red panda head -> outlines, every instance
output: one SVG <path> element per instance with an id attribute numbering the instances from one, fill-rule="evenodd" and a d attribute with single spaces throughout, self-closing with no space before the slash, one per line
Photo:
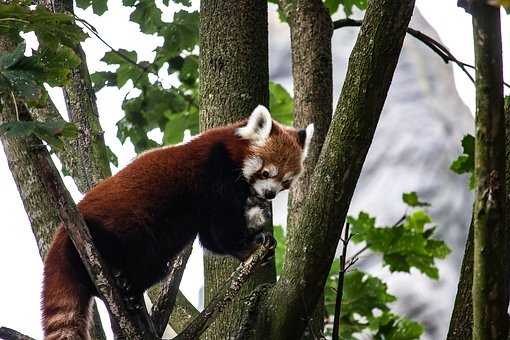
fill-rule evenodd
<path id="1" fill-rule="evenodd" d="M 312 123 L 305 129 L 297 129 L 283 126 L 272 120 L 270 113 L 264 106 L 259 105 L 251 114 L 246 124 L 237 129 L 237 135 L 250 141 L 249 150 L 243 162 L 243 175 L 258 196 L 267 199 L 273 199 L 278 192 L 289 188 L 292 183 L 300 174 L 303 168 L 303 162 L 307 154 L 314 128 Z"/>

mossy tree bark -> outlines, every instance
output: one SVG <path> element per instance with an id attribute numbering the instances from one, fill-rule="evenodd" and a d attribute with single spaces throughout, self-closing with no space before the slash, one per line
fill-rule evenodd
<path id="1" fill-rule="evenodd" d="M 302 0 L 296 1 L 280 0 L 279 4 L 288 19 L 291 36 L 292 62 L 294 93 L 294 126 L 302 129 L 313 122 L 315 130 L 313 139 L 310 146 L 303 173 L 293 185 L 289 197 L 289 206 L 287 228 L 287 239 L 292 239 L 299 230 L 293 226 L 299 211 L 305 200 L 310 183 L 311 175 L 318 159 L 332 118 L 333 89 L 332 68 L 331 39 L 333 31 L 331 17 L 321 0 Z M 323 332 L 324 314 L 323 299 L 320 299 L 314 311 L 307 329 L 304 333 L 304 338 L 314 338 Z"/>
<path id="2" fill-rule="evenodd" d="M 456 296 L 453 310 L 448 331 L 447 340 L 468 339 L 472 339 L 473 311 L 472 293 L 473 279 L 473 263 L 474 259 L 473 246 L 473 218 L 472 218 L 467 239 L 464 253 Z"/>
<path id="3" fill-rule="evenodd" d="M 508 334 L 508 317 L 507 313 L 509 294 L 509 268 L 508 229 L 505 223 L 505 204 L 506 200 L 505 175 L 505 127 L 503 101 L 502 56 L 500 17 L 500 9 L 486 4 L 485 1 L 475 1 L 472 6 L 473 29 L 475 52 L 476 82 L 476 120 L 475 171 L 476 182 L 474 220 L 473 310 L 473 339 L 479 340 L 492 339 L 505 339 Z"/>
<path id="4" fill-rule="evenodd" d="M 414 6 L 414 1 L 398 1 L 384 0 L 369 2 L 362 27 L 350 59 L 346 78 L 337 108 L 325 140 L 321 153 L 310 182 L 307 198 L 299 212 L 294 225 L 296 229 L 295 236 L 288 241 L 283 272 L 278 282 L 268 293 L 259 308 L 256 339 L 295 339 L 301 336 L 313 309 L 321 295 L 339 239 L 349 204 L 365 158 L 373 138 L 374 133 L 395 69 L 405 34 Z"/>
<path id="5" fill-rule="evenodd" d="M 201 2 L 200 15 L 200 126 L 202 130 L 234 122 L 247 116 L 259 104 L 268 105 L 268 49 L 267 0 L 205 0 Z M 244 309 L 241 298 L 260 284 L 275 281 L 275 265 L 269 265 L 260 269 L 245 285 L 231 306 L 225 310 L 211 326 L 203 337 L 209 339 L 228 339 L 234 336 L 242 324 Z M 216 292 L 222 288 L 223 284 L 239 264 L 237 260 L 227 257 L 220 257 L 205 253 L 204 258 L 205 292 L 205 305 L 209 303 Z"/>

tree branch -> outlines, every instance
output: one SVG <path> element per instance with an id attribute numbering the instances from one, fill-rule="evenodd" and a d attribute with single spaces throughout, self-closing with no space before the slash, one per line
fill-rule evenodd
<path id="1" fill-rule="evenodd" d="M 162 336 L 168 323 L 171 314 L 174 308 L 179 290 L 179 286 L 182 279 L 186 264 L 192 251 L 192 242 L 173 260 L 169 264 L 171 268 L 163 285 L 158 285 L 160 288 L 156 295 L 155 302 L 152 307 L 151 316 L 157 335 Z"/>
<path id="2" fill-rule="evenodd" d="M 289 194 L 287 230 L 288 239 L 292 239 L 295 232 L 299 232 L 294 226 L 301 207 L 306 199 L 312 173 L 317 161 L 330 124 L 332 115 L 333 89 L 331 39 L 333 33 L 331 17 L 321 0 L 301 0 L 295 1 L 279 0 L 279 8 L 283 9 L 288 20 L 291 35 L 292 67 L 294 90 L 294 127 L 299 128 L 304 128 L 309 124 L 314 123 L 314 134 L 304 166 L 304 171 L 294 183 Z M 322 333 L 324 326 L 324 307 L 321 299 L 316 307 L 312 309 L 312 319 L 302 339 L 315 338 L 314 333 Z"/>
<path id="3" fill-rule="evenodd" d="M 154 330 L 151 327 L 152 324 L 144 307 L 141 311 L 130 311 L 127 306 L 125 301 L 111 274 L 110 269 L 101 257 L 94 245 L 89 230 L 72 199 L 64 186 L 60 177 L 53 164 L 48 162 L 44 168 L 44 166 L 39 169 L 42 175 L 47 181 L 47 187 L 49 194 L 55 198 L 60 216 L 68 234 L 70 237 L 87 271 L 99 293 L 103 299 L 112 318 L 112 322 L 117 324 L 123 335 L 126 339 L 151 339 L 155 338 Z"/>
<path id="4" fill-rule="evenodd" d="M 510 252 L 508 246 L 510 235 L 510 226 L 506 225 L 506 202 L 507 198 L 505 178 L 505 129 L 502 46 L 501 35 L 500 9 L 489 5 L 484 1 L 478 0 L 472 3 L 471 10 L 473 21 L 473 32 L 476 72 L 476 105 L 475 174 L 476 181 L 474 219 L 473 309 L 473 339 L 507 339 L 509 326 L 507 310 L 509 301 Z"/>
<path id="5" fill-rule="evenodd" d="M 268 245 L 261 245 L 253 254 L 234 271 L 228 281 L 224 284 L 222 288 L 211 300 L 209 304 L 178 336 L 173 339 L 178 340 L 197 340 L 221 312 L 230 305 L 233 300 L 238 294 L 242 286 L 254 272 L 257 267 L 263 262 L 271 249 Z"/>
<path id="6" fill-rule="evenodd" d="M 448 331 L 447 340 L 468 339 L 472 339 L 473 311 L 472 291 L 473 277 L 473 259 L 474 255 L 473 250 L 473 226 L 474 216 L 472 216 L 471 222 L 469 228 L 468 236 L 465 247 L 457 291 L 453 310 Z"/>
<path id="7" fill-rule="evenodd" d="M 351 236 L 349 233 L 349 223 L 347 223 L 345 227 L 344 233 L 344 237 L 342 240 L 343 246 L 342 250 L 342 254 L 340 258 L 340 264 L 338 282 L 336 298 L 335 305 L 335 311 L 334 316 L 333 327 L 332 340 L 339 340 L 339 331 L 341 311 L 341 306 L 343 294 L 343 288 L 344 284 L 345 274 L 348 269 L 346 266 L 347 249 Z"/>
<path id="8" fill-rule="evenodd" d="M 340 236 L 338 225 L 343 225 L 348 208 L 367 153 L 372 140 L 387 95 L 402 46 L 406 30 L 414 8 L 414 0 L 403 1 L 382 0 L 369 2 L 364 21 L 350 59 L 346 77 L 338 105 L 312 177 L 307 199 L 302 207 L 296 222 L 296 229 L 293 239 L 289 239 L 283 272 L 275 287 L 268 295 L 269 316 L 262 316 L 269 323 L 272 339 L 298 339 L 303 332 L 306 322 L 306 312 L 315 306 L 323 290 Z"/>
<path id="9" fill-rule="evenodd" d="M 415 29 L 408 27 L 406 32 L 423 43 L 427 46 L 440 57 L 446 63 L 452 62 L 456 64 L 467 76 L 474 84 L 475 81 L 472 75 L 468 72 L 467 68 L 474 69 L 474 66 L 466 63 L 459 60 L 442 44 L 433 38 Z M 333 22 L 334 29 L 337 29 L 345 27 L 358 27 L 362 25 L 363 20 L 356 20 L 348 18 L 344 19 L 340 19 Z M 506 87 L 510 87 L 510 84 L 504 83 Z"/>
<path id="10" fill-rule="evenodd" d="M 36 340 L 15 330 L 5 327 L 0 327 L 0 339 L 9 340 Z"/>

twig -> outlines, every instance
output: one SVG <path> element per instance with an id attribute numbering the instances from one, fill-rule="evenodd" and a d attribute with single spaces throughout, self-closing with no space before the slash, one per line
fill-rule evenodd
<path id="1" fill-rule="evenodd" d="M 475 81 L 472 75 L 468 72 L 467 68 L 474 69 L 476 68 L 472 65 L 468 64 L 459 60 L 442 44 L 433 38 L 415 29 L 408 27 L 406 32 L 423 43 L 442 58 L 445 63 L 453 62 L 465 73 L 470 80 L 474 83 Z M 358 27 L 362 25 L 363 21 L 347 18 L 345 19 L 341 19 L 333 22 L 333 28 L 338 29 L 344 27 Z M 510 88 L 510 84 L 504 82 L 504 85 Z"/>
<path id="2" fill-rule="evenodd" d="M 169 318 L 173 310 L 176 301 L 180 283 L 181 282 L 186 264 L 192 251 L 192 243 L 190 243 L 174 260 L 170 262 L 170 269 L 167 276 L 168 278 L 163 285 L 155 302 L 152 308 L 151 316 L 157 336 L 162 336 L 168 323 Z"/>
<path id="3" fill-rule="evenodd" d="M 20 119 L 19 111 L 15 96 L 14 95 L 14 94 L 11 90 L 10 92 L 13 103 L 14 109 L 15 109 L 16 117 L 17 121 L 21 120 Z"/>
<path id="4" fill-rule="evenodd" d="M 104 40 L 94 26 L 91 24 L 86 20 L 79 17 L 75 14 L 73 14 L 75 20 L 79 21 L 98 39 L 114 53 L 133 65 L 139 68 L 144 72 L 148 72 L 149 71 L 149 67 L 143 65 L 138 63 L 127 56 L 121 52 L 112 47 L 109 43 Z M 157 71 L 155 71 L 155 72 L 157 76 Z"/>
<path id="5" fill-rule="evenodd" d="M 346 263 L 347 248 L 351 237 L 349 233 L 350 225 L 351 224 L 347 223 L 344 229 L 344 237 L 342 240 L 343 245 L 342 254 L 340 258 L 340 264 L 338 282 L 336 299 L 333 326 L 332 340 L 338 340 L 339 338 L 340 315 L 341 311 L 341 305 L 343 293 L 343 287 L 346 270 L 347 272 Z"/>
<path id="6" fill-rule="evenodd" d="M 225 285 L 216 295 L 209 304 L 179 335 L 174 338 L 174 340 L 197 340 L 200 336 L 223 310 L 231 303 L 233 299 L 238 293 L 242 286 L 248 279 L 255 270 L 262 262 L 271 249 L 271 248 L 266 245 L 261 245 L 251 256 L 234 271 Z"/>
<path id="7" fill-rule="evenodd" d="M 5 327 L 1 327 L 0 330 L 0 339 L 7 340 L 36 340 L 15 330 Z"/>

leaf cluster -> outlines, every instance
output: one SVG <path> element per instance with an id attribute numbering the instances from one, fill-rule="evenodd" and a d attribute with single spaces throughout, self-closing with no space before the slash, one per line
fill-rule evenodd
<path id="1" fill-rule="evenodd" d="M 0 135 L 5 135 L 11 137 L 27 137 L 31 135 L 35 135 L 40 139 L 57 148 L 62 148 L 64 145 L 64 140 L 67 138 L 75 138 L 78 134 L 78 129 L 74 124 L 63 121 L 50 121 L 46 122 L 30 121 L 17 121 L 15 122 L 10 122 L 0 125 Z"/>
<path id="2" fill-rule="evenodd" d="M 424 330 L 420 324 L 391 312 L 389 304 L 396 301 L 396 297 L 388 293 L 386 284 L 378 278 L 355 269 L 345 274 L 343 290 L 342 307 L 340 318 L 340 338 L 344 340 L 356 340 L 358 334 L 370 334 L 372 339 L 419 339 Z M 338 281 L 338 269 L 339 264 L 335 260 L 325 292 L 325 299 L 327 311 L 330 316 L 334 313 L 334 303 L 336 296 L 336 288 Z"/>
<path id="3" fill-rule="evenodd" d="M 376 227 L 375 218 L 364 212 L 360 212 L 357 218 L 349 216 L 348 221 L 351 225 L 351 230 L 353 234 L 352 241 L 356 243 L 364 242 L 369 249 L 382 255 L 384 265 L 388 266 L 391 272 L 409 272 L 414 267 L 424 274 L 433 279 L 438 279 L 439 275 L 438 269 L 435 263 L 437 259 L 444 259 L 450 252 L 448 246 L 442 241 L 432 237 L 435 231 L 435 227 L 430 225 L 432 221 L 429 215 L 424 210 L 417 210 L 407 215 L 398 223 L 392 226 Z M 403 195 L 403 201 L 411 207 L 425 206 L 429 203 L 420 202 L 416 193 L 408 193 Z"/>
<path id="4" fill-rule="evenodd" d="M 61 86 L 67 83 L 72 69 L 79 65 L 80 59 L 74 51 L 77 44 L 85 39 L 87 35 L 75 24 L 72 16 L 61 13 L 53 13 L 42 6 L 37 6 L 33 9 L 29 8 L 30 3 L 20 2 L 15 2 L 0 6 L 0 33 L 11 41 L 15 42 L 16 46 L 13 51 L 4 51 L 0 53 L 0 94 L 4 97 L 15 97 L 29 105 L 43 105 L 48 97 L 43 87 L 46 82 L 51 86 Z M 29 57 L 24 55 L 26 47 L 24 42 L 19 35 L 20 31 L 27 32 L 34 32 L 39 42 L 39 48 Z"/>
<path id="5" fill-rule="evenodd" d="M 162 13 L 153 0 L 124 0 L 123 5 L 135 7 L 129 19 L 138 24 L 144 34 L 156 34 L 164 39 L 162 46 L 155 48 L 155 57 L 152 63 L 138 60 L 136 52 L 124 50 L 107 52 L 101 60 L 107 64 L 118 66 L 115 72 L 108 71 L 98 72 L 91 75 L 94 88 L 97 92 L 106 86 L 112 86 L 120 88 L 130 81 L 142 93 L 136 98 L 125 99 L 122 105 L 125 115 L 117 124 L 118 131 L 117 136 L 123 143 L 129 138 L 138 154 L 159 144 L 147 136 L 148 131 L 159 129 L 163 134 L 163 145 L 180 143 L 183 139 L 185 131 L 189 131 L 192 136 L 199 132 L 198 88 L 199 62 L 197 54 L 199 16 L 197 11 L 180 10 L 175 13 L 171 22 L 163 22 L 161 18 Z M 275 119 L 285 124 L 292 124 L 293 99 L 281 85 L 270 83 L 270 108 Z M 158 75 L 166 73 L 176 80 L 173 86 L 164 86 Z M 180 0 L 178 3 L 184 6 L 192 5 L 190 1 Z M 170 4 L 168 0 L 163 2 L 166 5 Z M 83 6 L 91 5 L 83 2 Z M 92 0 L 92 7 L 96 0 Z"/>
<path id="6" fill-rule="evenodd" d="M 463 137 L 462 142 L 463 153 L 456 159 L 451 163 L 450 168 L 455 173 L 460 174 L 469 173 L 469 188 L 473 191 L 475 187 L 474 164 L 475 140 L 474 135 L 468 134 Z"/>

